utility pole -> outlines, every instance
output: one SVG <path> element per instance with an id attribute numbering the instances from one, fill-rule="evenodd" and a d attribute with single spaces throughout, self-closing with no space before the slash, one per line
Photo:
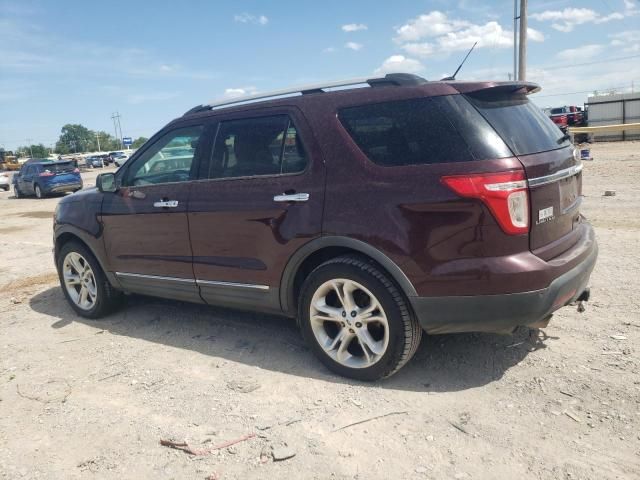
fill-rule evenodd
<path id="1" fill-rule="evenodd" d="M 99 136 L 99 134 L 100 133 L 96 132 L 96 136 L 98 149 L 98 152 L 101 152 Z"/>
<path id="2" fill-rule="evenodd" d="M 520 0 L 520 25 L 519 40 L 520 38 L 519 47 L 519 58 L 518 81 L 526 81 L 527 41 L 527 0 Z"/>
<path id="3" fill-rule="evenodd" d="M 115 112 L 111 117 L 114 123 L 114 125 L 115 135 L 118 140 L 120 144 L 120 148 L 122 149 L 123 148 L 122 139 L 122 133 L 120 120 L 121 116 L 118 112 Z"/>
<path id="4" fill-rule="evenodd" d="M 519 18 L 518 13 L 518 0 L 514 0 L 513 30 L 513 79 L 516 80 L 518 79 L 517 74 L 517 60 L 518 56 L 517 51 L 518 46 L 517 42 L 518 22 Z"/>

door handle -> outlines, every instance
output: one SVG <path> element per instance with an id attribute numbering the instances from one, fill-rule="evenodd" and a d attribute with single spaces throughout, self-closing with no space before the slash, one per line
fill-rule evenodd
<path id="1" fill-rule="evenodd" d="M 283 194 L 274 196 L 273 200 L 276 202 L 305 202 L 309 200 L 310 195 L 307 193 L 297 193 L 295 194 Z"/>
<path id="2" fill-rule="evenodd" d="M 157 208 L 174 208 L 178 207 L 179 202 L 176 200 L 161 200 L 163 201 L 154 202 L 153 206 Z"/>

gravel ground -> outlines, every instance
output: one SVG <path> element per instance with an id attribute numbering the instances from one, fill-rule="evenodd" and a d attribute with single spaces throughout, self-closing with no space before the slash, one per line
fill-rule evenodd
<path id="1" fill-rule="evenodd" d="M 638 342 L 640 338 L 640 247 L 640 142 L 592 145 L 595 161 L 584 164 L 584 212 L 596 228 L 600 246 L 600 258 L 592 279 L 592 300 L 582 315 L 569 306 L 557 313 L 548 328 L 537 332 L 521 329 L 511 336 L 464 334 L 425 337 L 415 358 L 393 378 L 370 385 L 330 375 L 305 347 L 294 325 L 287 319 L 132 296 L 123 310 L 99 322 L 78 318 L 65 302 L 56 278 L 51 255 L 51 218 L 57 199 L 13 199 L 11 193 L 0 193 L 0 478 L 77 479 L 248 479 L 258 478 L 413 479 L 640 479 L 640 386 Z M 160 445 L 160 439 L 180 441 L 206 454 L 194 455 Z M 213 448 L 239 438 L 243 441 L 218 449 Z M 85 174 L 87 185 L 96 177 L 94 172 Z M 616 190 L 614 197 L 603 197 L 604 190 Z"/>

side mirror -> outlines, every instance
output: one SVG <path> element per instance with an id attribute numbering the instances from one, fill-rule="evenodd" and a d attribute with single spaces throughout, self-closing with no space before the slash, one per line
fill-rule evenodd
<path id="1" fill-rule="evenodd" d="M 96 179 L 96 185 L 101 193 L 110 192 L 112 193 L 117 191 L 117 187 L 116 183 L 115 174 L 113 173 L 103 173 L 98 175 Z"/>

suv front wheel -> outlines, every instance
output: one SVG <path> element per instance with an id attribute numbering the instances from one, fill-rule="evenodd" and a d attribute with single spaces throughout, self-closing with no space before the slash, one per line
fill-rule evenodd
<path id="1" fill-rule="evenodd" d="M 73 309 L 80 315 L 87 318 L 96 319 L 104 316 L 114 310 L 120 303 L 123 294 L 112 288 L 98 262 L 89 250 L 83 244 L 72 241 L 63 245 L 58 256 L 58 262 L 57 267 L 60 281 L 65 297 Z"/>
<path id="2" fill-rule="evenodd" d="M 299 309 L 299 316 L 303 335 L 319 359 L 333 372 L 358 380 L 371 381 L 390 376 L 402 367 L 414 354 L 421 340 L 422 329 L 412 314 L 403 296 L 386 274 L 370 262 L 355 256 L 342 256 L 323 263 L 312 272 L 304 282 Z"/>

